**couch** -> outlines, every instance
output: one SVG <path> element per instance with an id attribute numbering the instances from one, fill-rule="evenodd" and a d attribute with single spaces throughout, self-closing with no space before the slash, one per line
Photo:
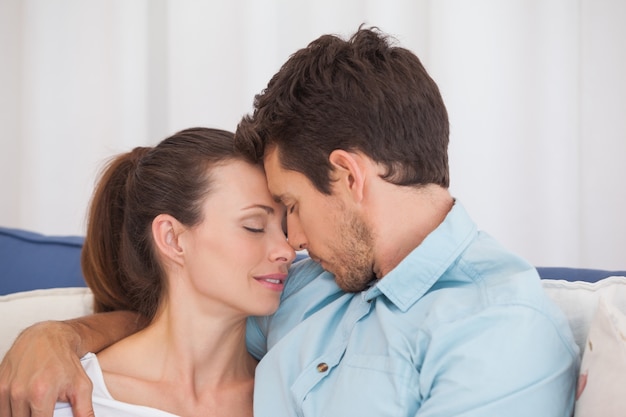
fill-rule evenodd
<path id="1" fill-rule="evenodd" d="M 22 329 L 35 322 L 45 320 L 60 320 L 88 314 L 92 311 L 92 298 L 80 272 L 80 253 L 84 239 L 79 236 L 48 236 L 25 230 L 0 227 L 0 357 L 6 352 L 12 341 Z M 626 375 L 626 306 L 626 271 L 615 271 L 559 267 L 537 267 L 544 289 L 563 311 L 567 317 L 580 351 L 582 367 L 602 369 L 603 373 Z M 615 394 L 611 389 L 621 389 L 622 384 L 612 381 L 598 385 L 589 372 L 584 395 L 610 398 Z M 599 412 L 595 404 L 600 400 L 595 400 L 590 407 L 595 410 L 595 415 L 609 416 L 610 412 Z M 618 408 L 616 415 L 626 415 L 626 408 Z M 598 333 L 593 340 L 594 351 L 589 348 L 591 344 L 590 335 Z M 599 312 L 604 312 L 604 321 L 600 323 Z"/>

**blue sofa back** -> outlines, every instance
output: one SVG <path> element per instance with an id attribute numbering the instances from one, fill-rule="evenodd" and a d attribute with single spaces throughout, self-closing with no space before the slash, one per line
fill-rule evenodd
<path id="1" fill-rule="evenodd" d="M 79 236 L 48 236 L 25 230 L 0 227 L 0 295 L 22 291 L 60 287 L 82 287 L 86 285 L 83 278 L 80 266 L 80 254 L 84 238 Z M 571 281 L 580 281 L 595 282 L 605 277 L 617 275 L 626 276 L 626 271 L 611 271 L 595 269 L 583 269 L 563 267 L 537 267 L 541 278 L 560 279 Z"/>
<path id="2" fill-rule="evenodd" d="M 0 227 L 0 295 L 16 292 L 57 287 L 80 287 L 86 285 L 83 278 L 80 265 L 80 255 L 84 238 L 77 236 L 48 236 L 24 230 Z"/>

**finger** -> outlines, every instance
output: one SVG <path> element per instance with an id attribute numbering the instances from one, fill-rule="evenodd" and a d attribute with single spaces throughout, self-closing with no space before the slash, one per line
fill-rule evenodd
<path id="1" fill-rule="evenodd" d="M 9 413 L 6 415 L 13 417 L 30 417 L 30 408 L 28 405 L 28 403 L 22 400 L 9 400 L 9 408 L 10 406 Z"/>
<path id="2" fill-rule="evenodd" d="M 31 388 L 30 396 L 31 402 L 29 406 L 30 417 L 52 417 L 54 412 L 55 405 L 57 400 L 56 391 L 51 390 L 44 386 L 39 384 Z"/>
<path id="3" fill-rule="evenodd" d="M 82 398 L 75 403 L 72 403 L 72 411 L 74 417 L 96 417 L 93 409 L 91 397 L 87 399 Z"/>
<path id="4" fill-rule="evenodd" d="M 6 416 L 11 417 L 12 415 L 10 398 L 8 384 L 9 383 L 5 382 L 6 378 L 3 371 L 0 370 L 0 416 Z"/>
<path id="5" fill-rule="evenodd" d="M 12 415 L 10 404 L 10 400 L 8 396 L 6 395 L 0 395 L 0 416 L 6 416 L 11 417 Z"/>
<path id="6" fill-rule="evenodd" d="M 75 384 L 72 392 L 68 393 L 68 398 L 72 406 L 73 416 L 76 417 L 95 417 L 92 401 L 93 386 L 91 380 L 85 376 L 86 377 Z"/>
<path id="7" fill-rule="evenodd" d="M 11 405 L 11 414 L 8 414 L 12 417 L 31 417 L 30 414 L 30 409 L 27 404 L 26 404 L 22 402 L 18 404 L 15 404 L 15 408 L 13 402 Z"/>
<path id="8" fill-rule="evenodd" d="M 30 407 L 26 397 L 28 397 L 27 390 L 24 386 L 15 384 L 9 388 L 9 396 L 10 412 L 9 416 L 14 417 L 30 417 Z"/>

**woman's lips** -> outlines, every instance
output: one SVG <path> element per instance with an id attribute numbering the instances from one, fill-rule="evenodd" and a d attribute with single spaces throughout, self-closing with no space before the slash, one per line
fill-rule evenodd
<path id="1" fill-rule="evenodd" d="M 254 277 L 260 284 L 272 290 L 278 291 L 282 291 L 284 287 L 284 284 L 287 278 L 287 273 L 273 273 L 275 274 L 270 274 L 259 276 Z"/>

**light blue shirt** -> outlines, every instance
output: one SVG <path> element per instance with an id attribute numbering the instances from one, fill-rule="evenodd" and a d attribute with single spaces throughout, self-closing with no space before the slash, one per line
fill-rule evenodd
<path id="1" fill-rule="evenodd" d="M 478 230 L 458 201 L 442 224 L 433 232 L 393 270 L 367 290 L 356 294 L 344 294 L 336 285 L 332 275 L 310 260 L 299 262 L 292 267 L 279 310 L 273 316 L 251 320 L 248 327 L 248 342 L 251 352 L 262 359 L 257 368 L 254 399 L 255 417 L 437 416 L 524 417 L 558 416 L 570 417 L 572 413 L 579 354 L 565 317 L 544 293 L 536 270 L 523 260 L 504 249 L 493 239 Z"/>

